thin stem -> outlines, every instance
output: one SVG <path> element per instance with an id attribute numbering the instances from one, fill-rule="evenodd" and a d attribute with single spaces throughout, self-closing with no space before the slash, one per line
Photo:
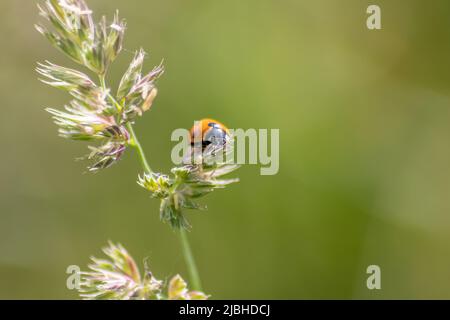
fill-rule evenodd
<path id="1" fill-rule="evenodd" d="M 130 145 L 135 148 L 137 152 L 142 166 L 146 173 L 148 174 L 152 173 L 152 171 L 149 165 L 147 160 L 143 149 L 134 131 L 134 129 L 131 123 L 127 123 L 126 127 L 129 132 L 130 136 Z"/>
<path id="2" fill-rule="evenodd" d="M 194 290 L 201 291 L 201 283 L 198 270 L 195 261 L 189 242 L 186 232 L 186 230 L 181 227 L 179 233 L 180 231 L 180 237 L 181 245 L 183 253 L 189 274 L 191 285 Z M 150 174 L 152 171 L 148 163 L 143 149 L 140 144 L 138 139 L 134 131 L 132 124 L 128 122 L 127 127 L 130 134 L 131 141 L 130 144 L 132 146 L 136 149 L 140 159 L 142 165 L 146 173 Z"/>
<path id="3" fill-rule="evenodd" d="M 99 77 L 100 85 L 105 92 L 107 92 L 107 96 L 115 106 L 119 112 L 122 111 L 122 107 L 117 101 L 109 92 L 106 85 L 106 75 L 104 74 L 100 74 Z"/>
<path id="4" fill-rule="evenodd" d="M 194 290 L 201 291 L 201 283 L 198 271 L 191 248 L 189 242 L 186 232 L 182 227 L 180 230 L 180 237 L 183 254 L 185 259 L 191 283 L 191 285 Z M 136 135 L 132 124 L 129 121 L 126 125 L 128 131 L 130 135 L 129 145 L 135 148 L 139 157 L 142 166 L 146 173 L 148 174 L 152 173 L 152 169 L 149 165 L 143 149 Z M 103 89 L 107 90 L 105 75 L 99 75 L 100 84 Z M 112 102 L 121 108 L 120 104 L 110 95 L 109 96 Z"/>
<path id="5" fill-rule="evenodd" d="M 103 89 L 106 90 L 106 83 L 105 76 L 106 78 L 105 74 L 100 74 L 99 77 L 100 84 Z"/>
<path id="6" fill-rule="evenodd" d="M 191 285 L 193 289 L 198 291 L 202 291 L 202 288 L 200 279 L 198 271 L 188 239 L 186 230 L 182 228 L 180 230 L 180 237 L 184 256 L 188 269 Z"/>

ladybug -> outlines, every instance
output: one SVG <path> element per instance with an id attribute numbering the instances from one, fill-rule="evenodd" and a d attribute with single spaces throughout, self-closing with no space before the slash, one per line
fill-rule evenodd
<path id="1" fill-rule="evenodd" d="M 210 145 L 219 147 L 225 145 L 230 139 L 230 132 L 228 128 L 220 122 L 209 118 L 206 118 L 199 121 L 196 121 L 195 125 L 191 128 L 190 133 L 190 138 L 191 146 L 195 146 L 201 143 L 202 149 L 204 149 Z"/>

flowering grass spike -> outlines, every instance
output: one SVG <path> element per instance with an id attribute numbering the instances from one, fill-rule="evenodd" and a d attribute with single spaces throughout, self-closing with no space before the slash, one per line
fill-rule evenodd
<path id="1" fill-rule="evenodd" d="M 82 287 L 80 293 L 84 299 L 174 299 L 207 299 L 206 295 L 202 293 L 200 279 L 185 231 L 190 226 L 184 215 L 184 209 L 202 209 L 195 199 L 238 180 L 226 180 L 221 177 L 238 167 L 229 163 L 211 162 L 212 154 L 202 154 L 201 161 L 174 168 L 170 177 L 160 173 L 153 172 L 133 128 L 134 122 L 151 108 L 158 92 L 155 82 L 165 72 L 162 63 L 146 74 L 143 70 L 146 54 L 142 48 L 136 52 L 129 66 L 122 77 L 117 90 L 107 87 L 106 76 L 112 64 L 123 49 L 123 42 L 126 25 L 117 12 L 109 24 L 104 16 L 97 24 L 94 20 L 93 13 L 84 0 L 45 0 L 39 7 L 40 15 L 45 19 L 45 24 L 36 25 L 36 29 L 49 40 L 51 44 L 68 57 L 86 69 L 81 71 L 47 62 L 38 64 L 36 69 L 43 83 L 68 92 L 72 99 L 62 108 L 46 108 L 58 127 L 59 135 L 66 139 L 96 143 L 88 146 L 89 154 L 82 158 L 90 160 L 89 171 L 96 172 L 109 167 L 118 162 L 129 147 L 135 149 L 145 173 L 139 178 L 139 184 L 161 200 L 160 216 L 163 221 L 168 222 L 180 233 L 182 248 L 190 276 L 190 282 L 195 291 L 188 290 L 186 282 L 179 276 L 175 276 L 166 284 L 154 278 L 148 269 L 141 275 L 134 260 L 122 246 L 111 244 L 104 251 L 110 260 L 93 259 L 89 272 L 83 273 Z M 223 149 L 228 150 L 229 146 L 224 144 Z M 92 72 L 97 78 L 91 77 Z"/>
<path id="2" fill-rule="evenodd" d="M 184 213 L 184 209 L 194 209 L 201 210 L 207 208 L 197 203 L 197 199 L 206 195 L 212 192 L 216 189 L 224 188 L 228 185 L 239 181 L 238 179 L 223 179 L 222 177 L 239 168 L 239 166 L 225 161 L 219 161 L 225 159 L 229 159 L 233 149 L 233 145 L 231 143 L 218 148 L 214 147 L 208 148 L 200 153 L 200 159 L 189 159 L 191 163 L 182 166 L 176 167 L 171 170 L 172 176 L 163 175 L 154 173 L 146 174 L 138 177 L 138 184 L 152 193 L 153 197 L 161 199 L 160 213 L 160 217 L 162 221 L 170 223 L 173 228 L 178 229 L 182 228 L 189 229 L 190 225 Z M 222 154 L 219 160 L 217 154 Z"/>
<path id="3" fill-rule="evenodd" d="M 92 173 L 108 167 L 117 162 L 130 144 L 130 132 L 125 126 L 150 108 L 157 93 L 154 81 L 164 72 L 163 65 L 156 66 L 148 75 L 142 76 L 143 63 L 146 55 L 143 49 L 139 50 L 124 75 L 119 87 L 117 97 L 112 96 L 110 89 L 106 87 L 105 76 L 108 69 L 122 50 L 125 27 L 125 22 L 115 15 L 113 21 L 108 25 L 104 16 L 98 24 L 94 23 L 92 12 L 83 0 L 47 0 L 39 9 L 41 14 L 54 29 L 50 30 L 42 25 L 36 25 L 37 30 L 48 38 L 53 45 L 73 60 L 97 74 L 99 85 L 83 72 L 46 62 L 38 64 L 37 71 L 45 84 L 67 91 L 73 98 L 63 111 L 53 108 L 45 109 L 52 115 L 62 137 L 74 140 L 99 141 L 101 145 L 88 147 L 91 152 L 85 158 L 93 161 L 88 168 Z"/>
<path id="4" fill-rule="evenodd" d="M 82 272 L 81 284 L 79 289 L 81 297 L 88 300 L 103 300 L 107 299 L 112 300 L 205 300 L 209 297 L 202 292 L 196 291 L 191 291 L 187 288 L 187 284 L 180 275 L 176 275 L 167 283 L 156 279 L 146 265 L 142 276 L 134 260 L 123 246 L 114 244 L 110 242 L 103 250 L 109 259 L 100 259 L 93 257 L 91 259 L 93 263 L 88 266 L 90 271 L 86 272 Z"/>
<path id="5" fill-rule="evenodd" d="M 112 22 L 109 26 L 105 17 L 96 25 L 93 20 L 92 12 L 83 0 L 46 0 L 43 6 L 39 6 L 40 14 L 53 26 L 54 30 L 48 30 L 44 25 L 37 25 L 36 29 L 42 34 L 57 48 L 64 53 L 74 61 L 85 66 L 97 74 L 105 74 L 111 64 L 116 58 L 123 48 L 123 40 L 125 29 L 125 22 L 119 19 L 118 13 L 116 13 Z"/>

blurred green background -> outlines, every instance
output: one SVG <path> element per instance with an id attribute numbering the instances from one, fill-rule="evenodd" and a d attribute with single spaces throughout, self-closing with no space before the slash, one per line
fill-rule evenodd
<path id="1" fill-rule="evenodd" d="M 110 84 L 116 86 L 134 51 L 141 46 L 151 53 L 146 65 L 148 70 L 165 58 L 166 73 L 158 84 L 160 94 L 152 110 L 135 125 L 153 168 L 164 171 L 170 170 L 171 133 L 174 128 L 190 127 L 195 119 L 211 116 L 234 128 L 279 128 L 281 132 L 280 173 L 274 176 L 259 176 L 259 166 L 245 166 L 236 173 L 242 182 L 204 198 L 209 211 L 188 213 L 193 226 L 190 236 L 205 290 L 215 298 L 295 299 L 344 298 L 450 298 L 450 143 L 450 4 L 447 0 L 307 1 L 231 0 L 227 1 L 137 0 L 90 0 L 94 12 L 111 16 L 117 7 L 128 22 L 125 49 L 110 75 Z M 75 263 L 85 268 L 90 255 L 101 256 L 100 248 L 110 239 L 124 244 L 140 264 L 148 256 L 154 274 L 163 279 L 177 273 L 187 275 L 177 236 L 158 220 L 158 201 L 152 199 L 134 182 L 141 171 L 134 153 L 129 151 L 119 164 L 96 175 L 84 174 L 86 164 L 73 159 L 86 153 L 86 144 L 61 140 L 44 107 L 59 107 L 68 102 L 70 96 L 39 83 L 34 69 L 36 62 L 46 60 L 74 67 L 32 28 L 38 20 L 35 0 L 1 0 L 0 5 L 0 83 L 1 103 L 0 132 L 2 139 L 0 163 L 0 298 L 63 299 L 78 297 L 66 288 L 66 267 Z M 366 289 L 366 267 L 374 263 L 382 267 L 382 291 Z M 369 31 L 366 27 L 367 5 L 378 4 L 382 10 L 382 31 Z"/>

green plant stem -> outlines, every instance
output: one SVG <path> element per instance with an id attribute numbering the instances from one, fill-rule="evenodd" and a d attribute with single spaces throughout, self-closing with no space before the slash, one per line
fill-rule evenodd
<path id="1" fill-rule="evenodd" d="M 201 283 L 200 278 L 193 254 L 190 246 L 186 231 L 182 228 L 180 228 L 180 239 L 183 253 L 189 274 L 191 285 L 193 289 L 198 291 L 202 291 Z M 127 123 L 126 126 L 128 131 L 130 135 L 130 139 L 129 144 L 131 146 L 136 150 L 142 166 L 145 172 L 148 174 L 152 173 L 152 169 L 149 165 L 143 149 L 134 130 L 132 123 Z M 107 88 L 105 79 L 105 75 L 99 75 L 100 84 L 105 91 Z M 110 94 L 109 96 L 110 98 L 116 106 L 120 106 L 114 98 Z"/>
<path id="2" fill-rule="evenodd" d="M 134 129 L 131 123 L 127 123 L 126 127 L 129 132 L 130 136 L 130 145 L 135 148 L 137 152 L 142 166 L 146 173 L 148 174 L 152 173 L 152 170 L 148 163 L 143 149 L 134 131 Z"/>
<path id="3" fill-rule="evenodd" d="M 107 77 L 103 74 L 101 74 L 100 76 L 99 74 L 99 79 L 101 87 L 105 90 L 106 90 L 106 81 L 105 77 Z"/>
<path id="4" fill-rule="evenodd" d="M 179 231 L 182 250 L 187 267 L 192 288 L 198 291 L 202 291 L 200 277 L 191 248 L 189 242 L 187 235 L 186 230 L 181 227 Z M 128 122 L 127 126 L 128 132 L 129 130 L 131 140 L 130 145 L 135 148 L 139 156 L 142 165 L 147 174 L 153 173 L 151 169 L 147 162 L 145 154 L 134 131 L 132 124 Z"/>
<path id="5" fill-rule="evenodd" d="M 198 291 L 202 291 L 202 288 L 200 279 L 198 271 L 193 255 L 189 242 L 186 230 L 182 228 L 180 230 L 180 237 L 184 256 L 188 269 L 191 285 L 193 289 Z"/>

